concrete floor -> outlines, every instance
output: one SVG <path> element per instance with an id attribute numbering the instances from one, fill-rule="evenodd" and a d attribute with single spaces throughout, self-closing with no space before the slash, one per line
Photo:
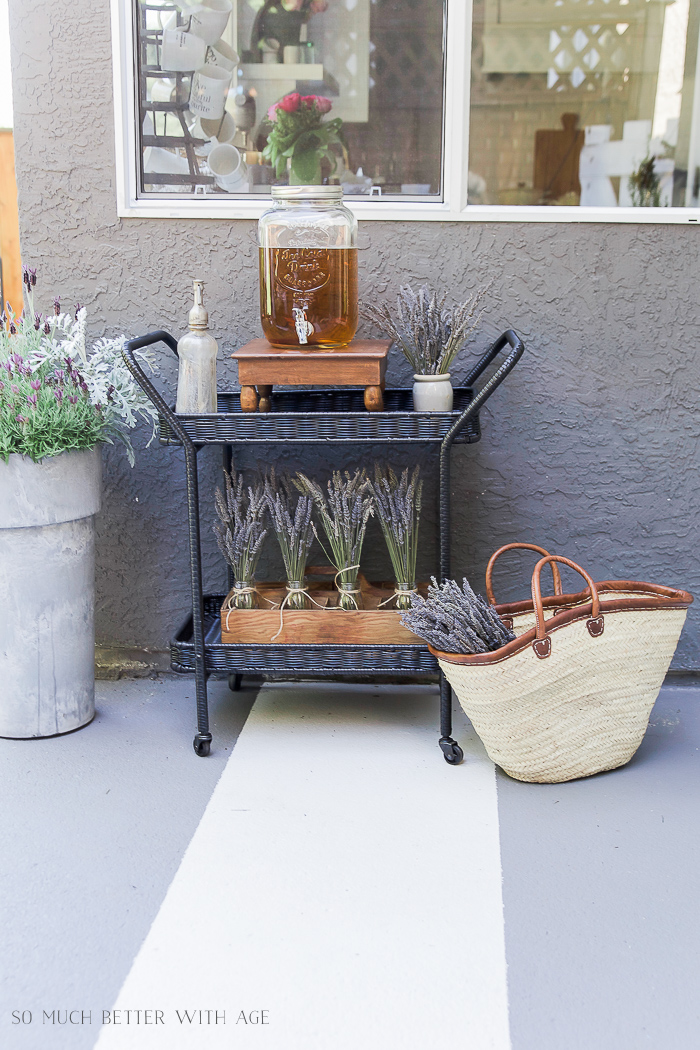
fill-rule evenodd
<path id="1" fill-rule="evenodd" d="M 198 760 L 191 749 L 193 688 L 187 679 L 155 680 L 98 684 L 98 717 L 91 726 L 66 737 L 26 742 L 0 740 L 2 979 L 0 987 L 0 1046 L 20 1050 L 82 1050 L 96 1046 L 102 1009 L 112 1009 L 135 961 L 141 966 L 168 913 L 183 931 L 172 944 L 217 941 L 222 912 L 210 914 L 206 864 L 190 874 L 190 894 L 202 888 L 192 907 L 178 916 L 167 902 L 193 866 L 184 855 L 194 836 L 212 832 L 216 813 L 250 782 L 256 750 L 272 784 L 276 764 L 286 770 L 275 789 L 293 796 L 303 777 L 263 745 L 264 711 L 272 712 L 277 747 L 311 703 L 321 712 L 333 699 L 332 754 L 324 760 L 318 791 L 299 795 L 310 818 L 328 808 L 328 785 L 365 769 L 379 779 L 382 754 L 370 744 L 377 734 L 396 736 L 397 746 L 387 756 L 386 789 L 406 778 L 395 799 L 399 810 L 418 783 L 425 806 L 414 830 L 418 849 L 434 860 L 414 886 L 376 839 L 376 879 L 391 871 L 398 899 L 414 890 L 416 942 L 401 943 L 396 964 L 383 969 L 389 1011 L 402 1002 L 399 976 L 417 945 L 436 950 L 430 971 L 443 964 L 447 980 L 457 967 L 478 961 L 494 978 L 483 995 L 494 995 L 491 1013 L 506 1012 L 498 997 L 498 923 L 479 925 L 477 909 L 498 918 L 492 825 L 500 842 L 510 1042 L 514 1050 L 673 1050 L 697 1045 L 699 1026 L 700 932 L 697 827 L 700 687 L 690 683 L 663 688 L 644 742 L 633 763 L 619 771 L 564 785 L 522 785 L 497 773 L 497 807 L 489 802 L 490 765 L 462 719 L 457 721 L 468 759 L 457 769 L 447 768 L 434 744 L 435 692 L 412 686 L 408 694 L 357 686 L 267 687 L 227 766 L 257 690 L 231 695 L 222 681 L 210 685 L 216 750 L 208 760 Z M 478 1029 L 479 1003 L 469 1004 L 470 978 L 464 995 L 450 986 L 444 1025 L 433 1024 L 434 1038 L 393 1045 L 458 1046 L 487 1050 L 508 1046 L 507 1026 Z M 317 879 L 342 856 L 346 866 L 369 864 L 356 859 L 371 837 L 360 820 L 348 855 L 331 822 L 325 825 L 326 853 L 305 852 L 308 880 Z M 378 1019 L 374 1037 L 361 1027 L 362 1000 L 357 1013 L 335 1018 L 345 1037 L 326 1029 L 311 1046 L 353 1046 L 394 1050 Z M 373 797 L 344 791 L 342 818 L 371 811 Z M 309 941 L 319 941 L 331 899 L 306 912 Z M 433 978 L 404 993 L 405 1011 L 425 1021 L 420 995 Z M 258 1045 L 290 1050 L 306 1044 L 271 1029 Z M 290 886 L 303 875 L 301 859 L 290 854 L 279 865 Z M 148 1048 L 151 1029 L 138 1028 L 124 1046 Z M 67 1011 L 92 1011 L 91 1023 L 63 1023 Z M 323 1002 L 326 977 L 322 958 L 318 973 L 318 1003 Z M 193 1047 L 220 1045 L 200 1031 L 192 1043 Z M 423 912 L 433 915 L 433 941 L 426 932 Z M 329 756 L 329 741 L 318 735 L 319 755 Z M 280 698 L 289 704 L 290 718 L 280 722 Z M 294 841 L 294 808 L 290 800 L 289 841 Z M 454 867 L 465 874 L 463 886 L 455 884 Z M 315 747 L 313 734 L 302 735 L 306 747 Z M 440 836 L 430 827 L 432 806 Z M 265 845 L 250 841 L 247 852 Z"/>

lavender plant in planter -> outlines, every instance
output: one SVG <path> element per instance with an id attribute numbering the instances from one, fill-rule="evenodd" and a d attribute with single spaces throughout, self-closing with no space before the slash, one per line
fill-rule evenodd
<path id="1" fill-rule="evenodd" d="M 489 289 L 480 289 L 470 298 L 452 308 L 445 308 L 446 294 L 441 295 L 424 285 L 415 293 L 410 286 L 400 287 L 394 313 L 385 301 L 378 306 L 365 304 L 362 312 L 369 321 L 391 338 L 412 366 L 414 374 L 413 398 L 415 410 L 421 412 L 450 412 L 453 406 L 453 390 L 451 382 L 450 367 L 480 320 L 482 311 L 477 308 Z"/>
<path id="2" fill-rule="evenodd" d="M 124 440 L 131 463 L 134 456 L 126 433 L 141 415 L 155 420 L 155 411 L 130 376 L 121 355 L 124 338 L 100 340 L 88 353 L 85 343 L 86 310 L 78 307 L 74 316 L 62 313 L 56 299 L 52 316 L 44 318 L 34 308 L 35 271 L 24 268 L 27 307 L 19 319 L 9 310 L 0 317 L 0 683 L 0 736 L 18 738 L 41 737 L 64 733 L 89 723 L 94 715 L 94 517 L 101 504 L 101 443 Z"/>

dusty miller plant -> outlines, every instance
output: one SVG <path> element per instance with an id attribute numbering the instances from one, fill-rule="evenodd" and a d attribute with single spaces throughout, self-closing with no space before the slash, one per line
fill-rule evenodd
<path id="1" fill-rule="evenodd" d="M 370 485 L 375 504 L 377 516 L 387 545 L 396 581 L 396 608 L 403 610 L 411 608 L 411 591 L 415 590 L 419 524 L 422 501 L 422 482 L 419 478 L 420 469 L 417 465 L 410 477 L 407 467 L 399 478 L 393 469 L 375 464 L 374 481 Z"/>
<path id="2" fill-rule="evenodd" d="M 264 495 L 272 525 L 280 546 L 289 588 L 294 585 L 289 591 L 286 603 L 292 609 L 308 608 L 310 603 L 304 589 L 304 579 L 308 554 L 314 537 L 311 517 L 313 504 L 311 497 L 307 495 L 296 495 L 289 479 L 283 476 L 278 479 L 274 471 L 264 480 Z"/>
<path id="3" fill-rule="evenodd" d="M 215 506 L 219 520 L 214 526 L 218 546 L 231 569 L 235 583 L 241 593 L 233 595 L 233 605 L 237 608 L 256 608 L 254 585 L 256 569 L 267 532 L 265 525 L 267 506 L 262 484 L 245 488 L 242 475 L 233 478 L 225 471 L 225 487 L 224 492 L 217 488 L 215 495 Z"/>
<path id="4" fill-rule="evenodd" d="M 407 358 L 415 374 L 424 375 L 444 374 L 448 372 L 457 355 L 478 324 L 483 312 L 479 307 L 489 288 L 480 289 L 470 298 L 451 308 L 445 308 L 446 293 L 440 294 L 425 285 L 416 292 L 409 286 L 401 286 L 394 313 L 386 302 L 377 305 L 363 304 L 363 315 L 379 329 L 391 338 Z"/>
<path id="5" fill-rule="evenodd" d="M 52 314 L 44 316 L 35 309 L 36 270 L 24 266 L 23 275 L 27 304 L 21 315 L 15 316 L 9 305 L 0 317 L 0 457 L 6 461 L 12 452 L 25 455 L 36 461 L 66 452 L 90 449 L 100 442 L 122 441 L 132 466 L 135 458 L 128 434 L 141 417 L 150 420 L 155 434 L 157 411 L 135 382 L 123 359 L 122 352 L 125 338 L 99 339 L 89 351 L 86 345 L 86 310 L 78 305 L 74 315 L 61 312 L 59 299 L 54 299 Z M 154 369 L 149 355 L 142 352 L 141 357 Z"/>
<path id="6" fill-rule="evenodd" d="M 325 553 L 336 570 L 336 580 L 339 593 L 339 607 L 347 610 L 358 609 L 361 605 L 357 582 L 360 558 L 368 521 L 375 511 L 367 477 L 364 471 L 357 470 L 352 476 L 346 471 L 343 476 L 340 471 L 335 471 L 327 484 L 326 494 L 317 482 L 300 473 L 297 482 L 300 491 L 310 496 L 313 501 L 330 547 L 330 553 Z M 313 525 L 318 541 L 323 545 Z"/>
<path id="7" fill-rule="evenodd" d="M 462 588 L 452 579 L 439 586 L 433 577 L 426 599 L 413 594 L 410 610 L 401 613 L 401 620 L 407 628 L 427 641 L 437 649 L 444 652 L 469 654 L 496 651 L 516 636 L 506 627 L 495 609 L 480 595 L 474 593 L 467 580 L 463 580 Z"/>

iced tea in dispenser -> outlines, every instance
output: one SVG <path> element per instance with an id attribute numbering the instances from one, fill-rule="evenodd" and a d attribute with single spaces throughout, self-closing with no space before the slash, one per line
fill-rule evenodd
<path id="1" fill-rule="evenodd" d="M 259 223 L 260 284 L 261 321 L 265 336 L 274 346 L 322 348 L 346 345 L 354 338 L 358 322 L 356 220 L 342 202 L 342 189 L 338 186 L 272 187 L 273 207 L 262 216 Z"/>

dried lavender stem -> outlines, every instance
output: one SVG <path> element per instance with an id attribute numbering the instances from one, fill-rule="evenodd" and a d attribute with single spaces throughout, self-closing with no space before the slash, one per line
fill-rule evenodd
<path id="1" fill-rule="evenodd" d="M 395 318 L 386 303 L 363 305 L 363 315 L 379 329 L 389 335 L 402 351 L 416 374 L 426 375 L 447 373 L 458 354 L 480 321 L 483 311 L 479 307 L 491 285 L 477 291 L 473 296 L 450 309 L 445 307 L 446 295 L 431 291 L 426 284 L 416 294 L 410 286 L 402 286 L 397 297 Z"/>

